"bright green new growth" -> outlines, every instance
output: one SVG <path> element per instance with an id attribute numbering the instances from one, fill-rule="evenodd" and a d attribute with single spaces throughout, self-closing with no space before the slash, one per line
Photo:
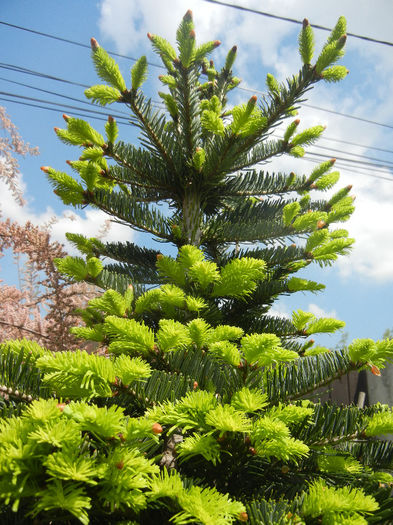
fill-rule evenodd
<path id="1" fill-rule="evenodd" d="M 320 400 L 333 381 L 351 371 L 370 369 L 375 376 L 393 357 L 393 342 L 362 339 L 337 352 L 318 345 L 310 336 L 342 329 L 344 322 L 298 310 L 289 318 L 279 317 L 270 309 L 278 297 L 299 292 L 319 292 L 325 285 L 294 275 L 313 262 L 325 267 L 349 251 L 353 243 L 346 230 L 333 225 L 348 220 L 354 209 L 350 185 L 327 194 L 340 179 L 332 158 L 306 174 L 259 171 L 254 167 L 284 153 L 299 158 L 322 134 L 323 126 L 301 129 L 299 118 L 286 125 L 283 139 L 274 139 L 271 132 L 278 123 L 292 116 L 307 91 L 320 80 L 335 82 L 347 76 L 346 67 L 334 64 L 342 55 L 346 37 L 345 20 L 341 17 L 313 65 L 314 36 L 306 19 L 298 41 L 303 67 L 284 83 L 267 74 L 267 96 L 234 105 L 228 99 L 241 80 L 232 73 L 238 48 L 231 48 L 221 69 L 209 56 L 221 42 L 197 43 L 191 11 L 187 11 L 176 34 L 176 50 L 165 38 L 147 34 L 166 71 L 160 77 L 165 111 L 156 111 L 141 89 L 147 77 L 147 60 L 142 56 L 124 79 L 115 61 L 92 39 L 92 58 L 99 77 L 107 84 L 86 89 L 86 97 L 100 105 L 120 102 L 131 112 L 130 122 L 141 131 L 139 146 L 122 143 L 116 121 L 109 116 L 102 134 L 83 120 L 64 115 L 66 129 L 55 131 L 63 142 L 81 149 L 69 163 L 75 177 L 43 166 L 56 194 L 67 204 L 102 209 L 117 221 L 171 245 L 173 257 L 129 242 L 104 242 L 78 234 L 66 235 L 84 256 L 56 260 L 56 265 L 68 281 L 86 281 L 104 290 L 77 312 L 85 325 L 72 328 L 73 334 L 92 343 L 95 353 L 79 351 L 56 353 L 27 340 L 5 342 L 0 348 L 0 521 L 6 523 L 98 523 L 140 525 L 155 523 L 222 525 L 245 522 L 255 525 L 289 525 L 390 523 L 393 446 L 379 436 L 393 432 L 392 410 L 380 405 L 365 408 L 337 406 Z"/>

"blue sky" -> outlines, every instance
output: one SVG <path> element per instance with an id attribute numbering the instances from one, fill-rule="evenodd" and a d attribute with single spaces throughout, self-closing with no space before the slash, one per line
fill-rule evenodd
<path id="1" fill-rule="evenodd" d="M 380 338 L 386 328 L 393 328 L 393 222 L 392 218 L 393 168 L 359 164 L 363 162 L 393 164 L 393 154 L 370 148 L 392 149 L 392 129 L 363 122 L 305 106 L 299 114 L 303 128 L 320 123 L 326 125 L 325 139 L 317 145 L 332 149 L 310 148 L 311 152 L 357 160 L 341 170 L 340 187 L 352 183 L 357 209 L 353 218 L 345 226 L 357 241 L 351 256 L 341 260 L 330 269 L 308 268 L 304 276 L 325 283 L 327 289 L 318 295 L 299 294 L 281 300 L 274 309 L 285 316 L 298 307 L 319 314 L 331 314 L 345 321 L 349 338 L 362 337 Z M 104 48 L 136 58 L 145 53 L 153 63 L 159 60 L 152 54 L 146 32 L 157 33 L 173 41 L 176 27 L 187 8 L 193 9 L 198 41 L 218 39 L 224 42 L 215 57 L 218 61 L 234 43 L 238 45 L 237 69 L 245 88 L 264 91 L 266 73 L 271 72 L 282 81 L 301 67 L 296 45 L 299 26 L 285 22 L 210 4 L 201 0 L 111 0 L 55 2 L 51 0 L 3 0 L 0 20 L 87 44 L 94 35 Z M 66 171 L 65 159 L 76 159 L 76 150 L 57 141 L 52 127 L 63 127 L 62 109 L 47 111 L 0 100 L 25 140 L 40 148 L 40 157 L 21 160 L 22 184 L 29 204 L 20 209 L 12 200 L 6 188 L 0 183 L 2 214 L 21 222 L 29 220 L 41 225 L 55 215 L 57 220 L 52 229 L 54 238 L 63 242 L 65 231 L 77 231 L 94 236 L 105 218 L 97 211 L 77 211 L 65 208 L 54 194 L 39 168 L 45 164 Z M 351 74 L 340 85 L 318 86 L 309 94 L 308 104 L 393 126 L 393 48 L 349 37 L 344 62 Z M 3 62 L 87 85 L 97 82 L 88 49 L 57 41 L 0 24 L 0 41 Z M 332 1 L 327 4 L 308 0 L 267 0 L 262 3 L 256 0 L 235 0 L 238 4 L 297 19 L 309 18 L 311 23 L 332 27 L 339 15 L 345 14 L 350 32 L 390 41 L 393 6 L 390 0 L 370 2 L 363 0 Z M 2 67 L 0 71 L 0 91 L 79 106 L 83 104 L 30 89 L 36 87 L 83 100 L 83 88 L 9 70 Z M 309 173 L 315 164 L 282 156 L 265 169 Z M 151 240 L 116 225 L 111 228 L 110 238 L 152 245 Z M 152 94 L 158 87 L 159 69 L 151 68 L 146 90 Z M 122 140 L 136 141 L 135 132 L 127 126 L 121 126 Z M 8 259 L 2 259 L 1 276 L 11 277 L 12 273 Z M 127 80 L 132 60 L 120 59 L 120 65 Z M 316 31 L 317 49 L 328 35 L 324 32 Z M 251 94 L 240 90 L 236 102 L 248 99 Z M 322 342 L 334 345 L 338 338 L 334 336 Z M 381 159 L 380 162 L 353 156 L 353 154 Z M 90 120 L 100 130 L 104 122 Z M 353 142 L 362 146 L 354 146 L 334 140 Z M 24 88 L 6 80 L 28 84 Z M 73 114 L 73 110 L 65 108 L 66 113 Z"/>

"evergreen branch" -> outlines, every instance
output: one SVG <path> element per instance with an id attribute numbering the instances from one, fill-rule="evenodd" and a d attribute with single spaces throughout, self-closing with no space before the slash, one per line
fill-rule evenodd
<path id="1" fill-rule="evenodd" d="M 131 177 L 121 177 L 117 175 L 122 182 L 135 184 L 143 186 L 147 189 L 168 190 L 168 186 L 159 184 L 157 181 L 166 175 L 166 170 L 156 162 L 152 162 L 152 158 L 150 154 L 144 150 L 138 149 L 132 145 L 127 145 L 120 141 L 109 150 L 107 151 L 107 155 L 117 162 L 118 165 L 130 171 L 135 176 Z M 118 172 L 116 165 L 111 167 L 111 171 Z M 146 180 L 152 181 L 152 185 L 146 184 Z M 137 180 L 134 179 L 136 175 Z"/>
<path id="2" fill-rule="evenodd" d="M 109 264 L 105 266 L 105 270 L 109 272 L 114 275 L 118 274 L 118 275 L 123 277 L 127 277 L 130 283 L 139 283 L 144 285 L 151 284 L 157 285 L 159 282 L 159 278 L 157 272 L 153 268 L 143 267 L 139 267 L 138 265 L 122 264 Z"/>
<path id="3" fill-rule="evenodd" d="M 236 156 L 238 160 L 237 164 L 233 165 L 233 171 L 240 171 L 255 166 L 255 164 L 266 162 L 268 159 L 288 152 L 288 146 L 283 140 L 278 140 L 274 141 L 270 141 L 265 143 L 259 143 L 253 147 L 249 153 L 246 148 L 246 155 L 242 156 L 243 152 L 239 152 Z"/>
<path id="4" fill-rule="evenodd" d="M 267 371 L 264 383 L 268 396 L 273 404 L 281 400 L 292 401 L 307 395 L 324 386 L 328 385 L 348 372 L 362 368 L 362 363 L 355 364 L 350 362 L 347 351 L 336 351 L 314 356 L 303 357 L 293 363 L 282 365 L 278 365 L 275 369 Z"/>
<path id="5" fill-rule="evenodd" d="M 181 132 L 179 138 L 185 146 L 185 159 L 191 159 L 200 140 L 201 134 L 201 129 L 199 115 L 199 95 L 196 88 L 198 78 L 197 67 L 195 64 L 190 68 L 184 67 L 180 62 L 178 67 L 179 75 L 177 88 L 174 92 L 178 107 L 178 117 Z"/>
<path id="6" fill-rule="evenodd" d="M 32 397 L 48 397 L 49 392 L 47 388 L 42 386 L 40 373 L 34 365 L 30 355 L 18 346 L 13 347 L 13 341 L 6 342 L 0 345 L 0 381 L 2 392 L 6 393 L 15 400 L 22 401 L 31 401 Z"/>
<path id="7" fill-rule="evenodd" d="M 127 98 L 126 102 L 128 102 L 139 123 L 138 125 L 146 135 L 148 139 L 155 147 L 160 156 L 167 165 L 170 171 L 177 174 L 177 169 L 164 145 L 162 133 L 164 119 L 164 115 L 160 115 L 161 124 L 159 127 L 157 121 L 150 119 L 151 107 L 151 101 L 145 102 L 145 97 L 140 93 L 135 96 L 134 95 Z"/>
<path id="8" fill-rule="evenodd" d="M 272 173 L 254 170 L 229 176 L 226 181 L 224 195 L 228 197 L 240 197 L 270 195 L 276 195 L 296 191 L 304 191 L 307 178 L 306 176 L 296 177 L 295 181 L 291 175 L 280 173 Z"/>
<path id="9" fill-rule="evenodd" d="M 153 268 L 156 273 L 156 267 L 155 267 L 159 251 L 141 247 L 133 243 L 126 241 L 127 242 L 106 243 L 101 254 L 124 263 L 142 267 L 146 269 L 152 270 Z"/>
<path id="10" fill-rule="evenodd" d="M 126 274 L 124 275 L 112 270 L 112 269 L 108 264 L 108 267 L 105 267 L 99 277 L 100 282 L 100 286 L 105 289 L 112 289 L 124 294 L 131 283 L 135 286 L 130 276 Z"/>
<path id="11" fill-rule="evenodd" d="M 134 180 L 130 180 L 113 175 L 114 171 L 113 166 L 110 171 L 105 173 L 104 177 L 109 180 L 113 181 L 119 184 L 127 184 L 132 186 L 132 189 L 137 188 L 144 190 L 152 190 L 156 192 L 155 194 L 151 193 L 150 201 L 156 201 L 163 200 L 169 198 L 169 194 L 161 195 L 158 194 L 159 187 L 140 183 Z M 136 193 L 135 191 L 133 197 Z"/>
<path id="12" fill-rule="evenodd" d="M 127 225 L 131 225 L 141 231 L 146 231 L 157 237 L 168 240 L 171 237 L 169 231 L 165 232 L 167 228 L 167 222 L 163 215 L 156 210 L 150 210 L 148 206 L 139 203 L 130 197 L 127 198 L 123 195 L 117 192 L 110 193 L 103 190 L 97 190 L 93 193 L 88 195 L 91 204 L 122 221 Z M 158 223 L 161 227 L 161 231 L 153 226 Z"/>

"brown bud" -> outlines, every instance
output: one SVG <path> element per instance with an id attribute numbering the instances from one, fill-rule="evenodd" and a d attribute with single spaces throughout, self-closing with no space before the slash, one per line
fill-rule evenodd
<path id="1" fill-rule="evenodd" d="M 245 512 L 241 512 L 238 516 L 238 520 L 242 522 L 244 522 L 248 521 L 248 514 Z"/>
<path id="2" fill-rule="evenodd" d="M 162 426 L 158 423 L 154 423 L 152 426 L 152 432 L 155 434 L 159 434 L 163 432 L 163 430 Z"/>
<path id="3" fill-rule="evenodd" d="M 346 189 L 349 191 L 347 192 L 351 191 L 351 190 L 353 186 L 352 185 L 348 185 L 347 187 L 346 185 Z"/>
<path id="4" fill-rule="evenodd" d="M 112 397 L 116 397 L 119 393 L 116 389 L 114 392 L 113 390 Z"/>
<path id="5" fill-rule="evenodd" d="M 291 245 L 292 248 L 296 248 L 296 244 L 294 243 L 292 244 Z"/>
<path id="6" fill-rule="evenodd" d="M 69 115 L 65 114 L 62 115 L 62 116 L 65 121 L 67 122 L 71 117 Z"/>
<path id="7" fill-rule="evenodd" d="M 191 11 L 189 8 L 183 18 L 184 21 L 192 21 L 193 17 L 192 9 Z"/>
<path id="8" fill-rule="evenodd" d="M 90 40 L 91 48 L 94 51 L 98 51 L 96 50 L 100 47 L 97 41 L 93 36 Z"/>
<path id="9" fill-rule="evenodd" d="M 289 471 L 289 467 L 287 465 L 283 465 L 281 469 L 281 471 L 283 474 L 287 474 Z"/>
<path id="10" fill-rule="evenodd" d="M 250 445 L 251 443 L 251 441 L 250 436 L 245 436 L 244 441 L 246 445 Z"/>
<path id="11" fill-rule="evenodd" d="M 149 39 L 149 40 L 153 41 L 154 37 L 154 35 L 153 35 L 149 32 L 148 31 L 147 36 Z"/>
<path id="12" fill-rule="evenodd" d="M 60 130 L 59 129 L 58 127 L 54 127 L 55 134 L 56 133 Z"/>
<path id="13" fill-rule="evenodd" d="M 66 160 L 66 163 L 70 166 L 72 166 L 72 162 L 70 160 Z"/>
<path id="14" fill-rule="evenodd" d="M 66 405 L 65 403 L 59 403 L 58 402 L 57 407 L 62 413 Z"/>
<path id="15" fill-rule="evenodd" d="M 342 48 L 345 44 L 347 39 L 347 35 L 346 34 L 342 35 L 338 40 L 337 43 L 338 47 Z"/>
<path id="16" fill-rule="evenodd" d="M 127 440 L 123 437 L 125 436 L 121 433 L 119 433 L 118 436 L 121 442 L 125 442 Z"/>
<path id="17" fill-rule="evenodd" d="M 128 286 L 128 290 L 129 289 L 132 291 L 134 291 L 134 288 L 132 284 L 129 284 Z"/>
<path id="18" fill-rule="evenodd" d="M 326 222 L 322 220 L 319 220 L 317 223 L 317 227 L 318 229 L 322 229 L 325 225 L 326 227 Z"/>
<path id="19" fill-rule="evenodd" d="M 108 121 L 109 123 L 113 123 L 114 122 L 114 118 L 110 115 L 108 117 Z"/>
<path id="20" fill-rule="evenodd" d="M 217 47 L 221 45 L 221 41 L 217 40 L 215 40 L 214 43 L 214 47 Z"/>
<path id="21" fill-rule="evenodd" d="M 302 27 L 303 25 L 303 29 L 304 29 L 310 25 L 308 20 L 309 19 L 305 18 L 303 20 Z"/>
<path id="22" fill-rule="evenodd" d="M 256 104 L 257 100 L 257 96 L 255 95 L 254 95 L 250 98 L 249 102 L 253 104 Z"/>
<path id="23" fill-rule="evenodd" d="M 195 391 L 198 387 L 198 382 L 196 381 L 195 380 L 193 384 L 193 388 Z"/>
<path id="24" fill-rule="evenodd" d="M 164 256 L 160 253 L 159 254 L 158 253 L 156 257 L 157 261 L 158 261 L 162 259 L 163 259 Z"/>
<path id="25" fill-rule="evenodd" d="M 371 371 L 373 375 L 377 376 L 381 376 L 381 374 L 380 370 L 376 365 L 372 365 L 371 367 Z"/>
<path id="26" fill-rule="evenodd" d="M 40 170 L 41 169 L 44 173 L 49 173 L 50 169 L 50 167 L 48 166 L 41 166 Z"/>
<path id="27" fill-rule="evenodd" d="M 211 59 L 209 63 L 211 68 L 215 67 L 214 66 L 214 61 Z"/>
<path id="28" fill-rule="evenodd" d="M 316 189 L 317 187 L 315 183 L 313 183 L 310 185 L 310 189 Z"/>
<path id="29" fill-rule="evenodd" d="M 249 450 L 249 451 L 252 455 L 256 455 L 257 452 L 256 451 L 254 447 L 250 447 Z"/>
<path id="30" fill-rule="evenodd" d="M 189 34 L 189 36 L 191 39 L 195 39 L 196 37 L 195 30 L 191 30 Z"/>
<path id="31" fill-rule="evenodd" d="M 308 343 L 311 345 L 313 345 L 315 342 L 315 340 L 311 339 L 310 339 Z"/>
<path id="32" fill-rule="evenodd" d="M 121 461 L 120 462 L 116 464 L 116 468 L 120 470 L 124 468 L 124 463 L 125 462 Z"/>
<path id="33" fill-rule="evenodd" d="M 234 45 L 231 50 L 232 53 L 236 53 L 237 51 L 237 47 L 238 46 Z"/>

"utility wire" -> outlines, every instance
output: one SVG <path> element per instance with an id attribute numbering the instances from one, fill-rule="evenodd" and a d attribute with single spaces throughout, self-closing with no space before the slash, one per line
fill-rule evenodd
<path id="1" fill-rule="evenodd" d="M 382 148 L 381 148 L 374 146 L 363 145 L 361 144 L 343 140 L 341 139 L 326 137 L 319 137 L 318 141 L 319 140 L 322 140 L 332 142 L 336 142 L 368 149 L 384 152 L 389 153 L 393 153 L 393 150 Z"/>
<path id="2" fill-rule="evenodd" d="M 27 102 L 23 102 L 19 100 L 8 99 L 4 97 L 0 96 L 0 100 L 3 101 L 13 103 L 19 105 L 33 107 L 40 109 L 56 112 L 60 112 L 57 108 L 53 108 Z M 343 164 L 343 168 L 348 172 L 355 173 L 353 174 L 361 175 L 393 182 L 393 178 L 376 175 L 372 173 L 365 173 L 358 171 L 353 170 Z M 84 117 L 88 117 L 95 120 L 103 121 L 107 122 L 107 119 L 96 116 L 87 115 L 80 113 L 75 112 L 74 114 L 80 116 Z M 320 163 L 320 160 L 312 158 L 303 158 L 306 162 L 310 162 L 314 164 Z M 361 166 L 355 166 L 359 169 L 368 169 L 368 168 Z M 117 124 L 122 125 L 127 125 L 127 123 L 121 121 Z M 340 167 L 341 162 L 337 163 L 337 167 Z M 265 163 L 257 163 L 263 165 Z M 84 108 L 81 109 L 85 110 Z"/>
<path id="3" fill-rule="evenodd" d="M 8 99 L 0 96 L 0 100 L 20 105 L 38 108 L 59 113 L 60 109 L 48 107 L 42 105 L 29 103 L 27 102 L 23 102 L 19 100 Z M 86 118 L 89 118 L 102 121 L 107 121 L 107 118 L 103 118 L 95 116 L 83 114 L 81 113 L 75 112 L 72 114 Z M 121 121 L 117 123 L 120 124 L 126 125 L 128 123 L 124 122 Z"/>
<path id="4" fill-rule="evenodd" d="M 0 69 L 4 69 L 24 74 L 27 74 L 52 80 L 64 83 L 86 88 L 90 87 L 89 85 L 71 81 L 60 77 L 56 77 L 49 75 L 45 73 L 39 72 L 19 66 L 1 63 L 0 64 Z M 328 141 L 332 142 L 336 142 L 378 151 L 389 153 L 393 153 L 393 150 L 351 142 L 340 139 L 325 137 L 320 137 L 319 141 L 320 140 Z M 257 90 L 252 90 L 248 88 L 239 88 L 245 91 L 249 91 L 255 93 Z M 156 101 L 152 101 L 156 104 L 162 107 L 162 103 Z M 257 91 L 258 93 L 262 93 L 261 91 Z M 37 87 L 32 89 L 38 89 Z M 7 81 L 11 82 L 10 80 Z"/>
<path id="5" fill-rule="evenodd" d="M 307 107 L 321 111 L 341 116 L 355 120 L 391 129 L 393 129 L 393 125 L 389 125 L 385 123 L 381 123 L 379 122 L 345 113 L 340 112 L 326 108 L 321 108 L 321 107 L 302 102 L 302 106 Z M 253 93 L 257 93 L 265 96 L 264 92 L 256 89 L 240 87 L 238 89 L 249 92 Z"/>
<path id="6" fill-rule="evenodd" d="M 82 110 L 90 113 L 94 113 L 100 115 L 107 115 L 110 113 L 105 113 L 92 109 L 82 108 L 75 106 L 66 104 L 62 104 L 58 102 L 54 102 L 43 99 L 25 96 L 11 93 L 2 91 L 0 91 L 0 95 L 27 100 L 29 101 L 43 103 L 58 106 L 61 108 L 74 109 L 78 111 Z M 122 116 L 116 117 L 124 120 L 128 120 L 127 118 Z"/>
<path id="7" fill-rule="evenodd" d="M 220 0 L 202 0 L 209 3 L 231 8 L 267 17 L 300 25 L 302 25 L 303 21 L 287 17 L 276 15 L 269 13 L 246 7 L 228 3 Z M 376 43 L 393 47 L 393 42 L 386 41 L 377 39 L 370 37 L 353 33 L 347 32 L 347 36 L 351 36 L 351 37 L 374 43 Z M 318 24 L 312 24 L 313 28 L 325 31 L 331 32 L 333 28 L 329 28 Z"/>
<path id="8" fill-rule="evenodd" d="M 44 103 L 57 106 L 61 109 L 55 110 L 57 111 L 64 110 L 64 108 L 70 109 L 78 111 L 83 111 L 88 114 L 87 117 L 92 117 L 91 113 L 101 115 L 106 117 L 105 120 L 107 120 L 108 115 L 112 112 L 105 113 L 91 109 L 69 105 L 37 98 L 20 95 L 15 94 L 7 92 L 0 91 L 0 95 L 27 100 L 34 102 Z M 129 124 L 129 118 L 120 115 L 115 117 L 124 121 Z"/>
<path id="9" fill-rule="evenodd" d="M 74 110 L 78 112 L 83 111 L 91 117 L 92 114 L 102 115 L 103 117 L 107 117 L 107 114 L 90 108 L 83 108 L 66 104 L 46 100 L 7 92 L 0 91 L 0 95 L 27 100 L 29 101 L 47 104 L 56 106 L 62 109 L 66 108 Z M 350 162 L 372 166 L 375 168 L 377 167 L 386 168 L 393 167 L 393 163 L 387 160 L 367 156 L 353 153 L 348 153 L 342 150 L 338 150 L 321 146 L 317 146 L 318 148 L 326 150 L 333 151 L 333 154 L 340 153 L 348 154 L 354 157 L 362 158 L 380 163 L 386 163 L 384 164 L 377 164 L 374 162 L 357 161 L 353 159 L 343 158 L 340 159 Z M 113 112 L 110 112 L 118 119 L 125 121 L 129 124 L 129 117 L 118 115 Z M 327 158 L 331 158 L 331 155 L 323 155 L 317 152 L 313 152 L 309 155 L 319 155 Z M 49 92 L 56 94 L 58 97 L 63 95 L 53 92 Z M 73 98 L 73 100 L 84 102 L 79 99 Z M 24 85 L 28 87 L 25 83 Z"/>
<path id="10" fill-rule="evenodd" d="M 66 108 L 78 111 L 83 111 L 89 114 L 98 114 L 106 118 L 107 114 L 90 108 L 89 109 L 47 100 L 6 92 L 0 91 L 0 95 L 41 103 L 47 104 L 59 107 L 60 109 Z M 316 146 L 321 149 L 333 151 L 334 155 L 337 153 L 341 153 L 348 154 L 352 156 L 382 163 L 389 163 L 387 164 L 380 164 L 364 162 L 346 158 L 347 162 L 359 163 L 375 167 L 379 166 L 383 168 L 393 167 L 393 162 L 373 157 L 352 153 L 348 153 L 342 150 L 338 150 L 321 146 Z M 110 113 L 120 119 L 129 123 L 129 118 L 122 115 L 118 115 L 113 112 Z M 328 155 L 323 155 L 318 153 L 309 153 L 312 155 L 320 155 L 326 157 L 332 157 Z M 81 102 L 85 101 L 71 97 L 65 97 Z M 59 96 L 63 95 L 53 92 L 48 92 Z M 47 90 L 42 90 L 39 88 L 35 88 L 41 91 L 47 92 Z M 28 85 L 22 84 L 23 85 L 29 87 Z M 21 84 L 17 82 L 15 84 Z M 281 138 L 280 136 L 275 138 Z M 342 157 L 341 160 L 345 160 Z"/>
<path id="11" fill-rule="evenodd" d="M 377 167 L 385 168 L 388 169 L 393 168 L 393 164 L 378 164 L 370 162 L 359 161 L 354 159 L 350 159 L 343 157 L 336 156 L 336 160 L 339 160 L 349 162 L 355 164 L 360 164 L 364 166 Z M 331 159 L 331 156 L 320 153 L 310 152 L 306 152 L 307 155 L 317 156 L 321 158 Z"/>
<path id="12" fill-rule="evenodd" d="M 72 100 L 80 103 L 85 104 L 91 107 L 92 103 L 79 98 L 73 97 L 56 92 L 40 88 L 23 83 L 0 77 L 0 81 L 1 80 L 17 85 L 24 87 L 42 92 L 53 95 L 70 100 Z M 112 116 L 116 116 L 121 114 L 124 115 L 129 115 L 125 112 L 116 110 L 115 109 L 116 113 L 112 112 Z"/>
<path id="13" fill-rule="evenodd" d="M 67 43 L 90 49 L 89 45 L 79 42 L 55 36 L 47 33 L 41 32 L 28 28 L 5 22 L 0 20 L 0 24 L 2 24 L 14 28 L 57 40 Z M 322 111 L 339 115 L 368 123 L 393 129 L 393 126 L 385 124 L 344 113 L 338 112 L 317 106 L 307 105 L 309 104 L 302 104 L 306 106 Z M 225 5 L 247 11 L 254 12 L 255 10 L 221 2 L 214 0 L 202 0 L 207 2 L 216 3 L 219 5 Z M 110 55 L 117 56 L 131 60 L 136 61 L 137 59 L 133 57 L 116 53 L 117 52 L 107 51 Z M 242 91 L 250 91 L 256 93 L 264 93 L 256 89 L 252 89 L 239 87 Z M 162 69 L 166 68 L 164 66 L 150 62 L 146 62 L 151 66 Z M 287 19 L 284 17 L 277 17 L 288 21 L 292 21 L 301 24 L 302 22 L 292 19 Z M 323 28 L 323 26 L 313 26 L 320 29 L 331 30 L 328 28 Z M 267 13 L 256 11 L 259 14 L 268 15 Z M 361 36 L 347 33 L 349 35 L 360 37 Z M 366 37 L 361 37 L 367 40 L 373 40 Z M 393 46 L 393 43 L 387 43 L 385 44 Z M 276 17 L 276 15 L 270 15 L 272 17 Z M 383 43 L 381 40 L 379 43 Z"/>
<path id="14" fill-rule="evenodd" d="M 378 175 L 374 175 L 373 173 L 365 173 L 357 171 L 356 171 L 345 166 L 336 166 L 346 170 L 346 172 L 354 173 L 354 174 L 362 176 L 367 176 L 373 178 L 384 180 L 391 182 L 393 182 L 393 177 L 386 177 Z M 319 164 L 320 161 L 315 159 L 303 158 L 306 162 L 309 162 L 315 164 Z"/>
<path id="15" fill-rule="evenodd" d="M 0 63 L 0 69 L 5 69 L 24 74 L 27 74 L 39 77 L 72 85 L 79 87 L 87 88 L 91 87 L 91 85 L 79 83 L 80 82 L 75 82 L 59 77 L 55 77 L 51 75 L 45 73 L 39 72 L 19 66 L 8 64 Z M 158 105 L 163 106 L 163 102 L 159 101 L 152 100 L 152 103 Z M 83 101 L 84 103 L 91 104 L 90 102 Z M 30 85 L 26 85 L 26 87 L 31 87 Z M 6 81 L 12 82 L 10 79 Z M 32 88 L 35 89 L 40 89 L 38 88 Z"/>
<path id="16" fill-rule="evenodd" d="M 318 144 L 313 145 L 320 149 L 331 151 L 333 152 L 332 156 L 333 156 L 337 153 L 341 153 L 353 156 L 360 158 L 362 158 L 379 162 L 387 162 L 393 166 L 393 162 L 389 160 L 372 157 L 356 153 L 352 153 L 347 151 L 341 150 L 339 150 L 335 148 L 322 146 Z M 284 137 L 277 135 L 276 136 L 273 132 L 272 136 L 278 139 L 283 140 Z M 393 151 L 389 150 L 383 150 L 385 151 L 392 152 L 393 154 Z M 319 137 L 318 140 L 320 140 L 324 137 Z"/>
<path id="17" fill-rule="evenodd" d="M 48 38 L 49 38 L 66 43 L 75 45 L 92 50 L 90 45 L 79 42 L 73 40 L 60 37 L 54 35 L 24 27 L 17 25 L 5 22 L 0 20 L 0 24 L 20 30 L 31 33 Z M 138 59 L 130 56 L 124 55 L 111 51 L 106 51 L 113 56 L 121 57 L 119 58 L 125 58 L 133 61 L 137 61 Z M 164 66 L 149 62 L 146 63 L 153 67 L 157 67 L 165 70 Z"/>
<path id="18" fill-rule="evenodd" d="M 87 88 L 91 87 L 89 85 L 76 82 L 64 79 L 50 75 L 42 73 L 19 66 L 4 63 L 0 63 L 0 68 L 12 71 L 31 75 L 46 78 L 52 80 L 58 81 L 72 85 Z"/>

